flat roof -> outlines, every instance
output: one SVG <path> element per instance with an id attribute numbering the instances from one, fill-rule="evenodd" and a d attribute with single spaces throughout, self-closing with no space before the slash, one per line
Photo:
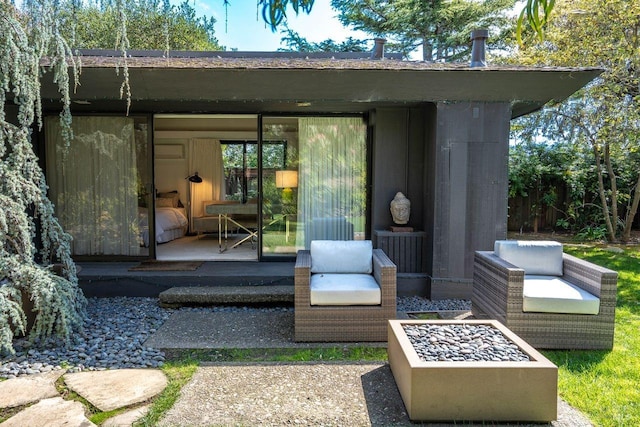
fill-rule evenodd
<path id="1" fill-rule="evenodd" d="M 597 68 L 499 66 L 494 65 L 472 68 L 466 63 L 435 63 L 420 61 L 406 61 L 392 58 L 370 59 L 370 53 L 359 53 L 351 55 L 324 53 L 320 55 L 284 52 L 177 52 L 140 51 L 126 59 L 131 87 L 132 111 L 150 112 L 357 112 L 392 106 L 410 106 L 433 102 L 510 102 L 515 117 L 537 110 L 551 100 L 562 101 L 603 72 Z M 71 100 L 82 101 L 83 105 L 74 105 L 74 111 L 122 111 L 126 106 L 120 95 L 123 59 L 116 51 L 82 51 L 80 84 Z M 45 107 L 59 105 L 59 95 L 52 79 L 44 77 L 42 91 Z"/>

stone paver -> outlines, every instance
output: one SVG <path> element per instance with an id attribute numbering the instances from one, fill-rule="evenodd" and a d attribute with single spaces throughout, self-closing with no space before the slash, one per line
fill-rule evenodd
<path id="1" fill-rule="evenodd" d="M 63 378 L 68 387 L 102 411 L 109 411 L 146 401 L 163 391 L 167 384 L 167 378 L 160 370 L 144 369 L 122 369 L 104 371 L 71 373 L 65 374 Z"/>
<path id="2" fill-rule="evenodd" d="M 1 427 L 23 427 L 28 426 L 51 427 L 65 427 L 69 426 L 80 427 L 95 427 L 95 424 L 88 420 L 85 416 L 85 408 L 80 402 L 63 400 L 60 396 L 42 400 L 35 404 L 18 413 L 4 422 L 0 424 Z"/>
<path id="3" fill-rule="evenodd" d="M 60 370 L 46 373 L 14 378 L 0 382 L 0 408 L 11 408 L 26 405 L 47 398 L 57 397 L 59 394 L 55 386 L 57 379 L 66 371 Z"/>

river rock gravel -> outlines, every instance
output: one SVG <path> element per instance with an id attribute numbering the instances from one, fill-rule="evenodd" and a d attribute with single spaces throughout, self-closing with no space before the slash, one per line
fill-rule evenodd
<path id="1" fill-rule="evenodd" d="M 431 362 L 449 361 L 476 362 L 511 362 L 530 361 L 529 356 L 525 353 L 514 343 L 508 339 L 497 329 L 489 325 L 454 324 L 444 325 L 424 324 L 426 325 L 403 325 L 404 331 L 419 357 L 424 361 Z"/>
<path id="2" fill-rule="evenodd" d="M 177 310 L 249 312 L 259 310 L 293 311 L 293 307 L 248 307 L 240 306 L 185 307 L 178 309 L 171 309 L 159 307 L 157 298 L 112 297 L 114 298 L 89 298 L 83 332 L 75 335 L 69 346 L 56 339 L 51 339 L 45 343 L 31 344 L 27 339 L 18 339 L 14 341 L 15 354 L 0 357 L 0 378 L 7 378 L 47 372 L 64 368 L 71 372 L 109 369 L 161 367 L 165 360 L 164 352 L 144 345 L 145 341 Z M 407 312 L 470 309 L 470 302 L 465 300 L 453 300 L 431 301 L 422 297 L 398 297 L 398 310 Z"/>

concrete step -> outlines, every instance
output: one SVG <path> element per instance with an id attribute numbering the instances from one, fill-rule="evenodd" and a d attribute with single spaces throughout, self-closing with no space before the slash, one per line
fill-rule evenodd
<path id="1" fill-rule="evenodd" d="M 292 305 L 294 301 L 294 286 L 286 285 L 263 285 L 259 286 L 185 286 L 173 287 L 160 293 L 159 298 L 160 305 L 164 307 L 176 307 L 192 305 L 230 305 L 259 304 L 273 304 Z"/>

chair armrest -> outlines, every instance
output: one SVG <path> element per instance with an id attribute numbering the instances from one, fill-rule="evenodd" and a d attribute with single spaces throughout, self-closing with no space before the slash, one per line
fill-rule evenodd
<path id="1" fill-rule="evenodd" d="M 396 306 L 397 284 L 397 267 L 384 252 L 382 249 L 378 248 L 373 250 L 373 257 L 372 261 L 373 267 L 373 275 L 381 290 L 381 306 Z"/>
<path id="2" fill-rule="evenodd" d="M 500 309 L 500 312 L 505 313 L 508 311 L 522 311 L 523 299 L 524 269 L 519 268 L 495 255 L 494 251 L 476 251 L 474 259 L 473 292 L 482 294 L 481 298 L 488 299 Z"/>
<path id="3" fill-rule="evenodd" d="M 297 255 L 294 270 L 294 291 L 295 305 L 310 305 L 310 282 L 311 256 L 309 250 L 300 250 Z"/>
<path id="4" fill-rule="evenodd" d="M 600 298 L 601 301 L 616 301 L 617 291 L 617 272 L 565 253 L 563 256 L 563 279 L 575 285 Z"/>

